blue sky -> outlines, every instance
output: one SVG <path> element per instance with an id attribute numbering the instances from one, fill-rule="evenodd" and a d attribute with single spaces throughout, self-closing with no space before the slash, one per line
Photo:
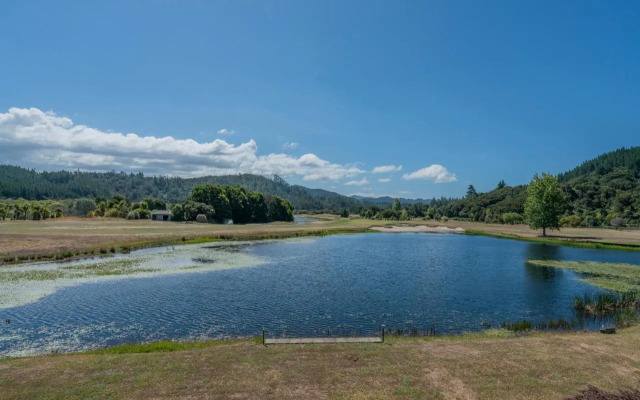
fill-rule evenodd
<path id="1" fill-rule="evenodd" d="M 318 1 L 210 2 L 204 1 L 68 2 L 4 1 L 0 17 L 0 162 L 42 169 L 142 170 L 147 173 L 173 173 L 187 176 L 229 172 L 279 173 L 291 182 L 334 190 L 345 194 L 398 195 L 404 197 L 461 196 L 470 182 L 480 191 L 491 190 L 501 178 L 509 184 L 526 183 L 535 172 L 561 172 L 603 152 L 640 143 L 640 3 L 634 1 L 502 1 L 405 1 Z M 402 166 L 402 170 L 372 173 L 377 166 Z"/>

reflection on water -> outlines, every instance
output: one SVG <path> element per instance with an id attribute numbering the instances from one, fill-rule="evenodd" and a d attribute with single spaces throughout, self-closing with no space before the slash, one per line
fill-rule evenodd
<path id="1" fill-rule="evenodd" d="M 622 262 L 640 264 L 640 253 L 573 248 L 465 235 L 412 233 L 404 234 L 382 233 L 332 236 L 312 239 L 237 244 L 225 243 L 147 251 L 126 257 L 148 256 L 144 265 L 166 270 L 172 267 L 202 269 L 191 272 L 158 274 L 138 279 L 123 278 L 92 282 L 63 288 L 39 301 L 0 311 L 0 319 L 12 319 L 10 324 L 0 325 L 0 356 L 78 350 L 122 343 L 168 339 L 186 340 L 256 335 L 265 327 L 272 336 L 288 335 L 377 334 L 381 323 L 392 329 L 425 331 L 434 328 L 437 333 L 455 333 L 499 326 L 502 322 L 526 319 L 536 323 L 559 318 L 574 319 L 573 296 L 602 291 L 578 280 L 573 272 L 529 266 L 525 261 L 530 258 L 547 258 Z"/>

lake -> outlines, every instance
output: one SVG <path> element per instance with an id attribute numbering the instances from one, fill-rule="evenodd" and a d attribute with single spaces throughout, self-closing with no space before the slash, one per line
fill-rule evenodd
<path id="1" fill-rule="evenodd" d="M 102 276 L 44 281 L 0 283 L 0 291 L 5 290 L 4 309 L 0 309 L 0 320 L 10 319 L 10 323 L 0 323 L 0 357 L 85 350 L 124 343 L 164 340 L 193 340 L 258 335 L 264 327 L 270 336 L 376 335 L 382 323 L 389 329 L 420 330 L 435 329 L 436 333 L 456 333 L 500 326 L 501 322 L 526 319 L 536 323 L 558 318 L 574 319 L 573 296 L 603 291 L 582 281 L 571 271 L 527 265 L 526 259 L 592 260 L 640 264 L 640 253 L 576 248 L 466 235 L 417 233 L 374 233 L 260 242 L 226 242 L 147 249 L 116 257 L 107 262 L 134 262 L 141 270 L 122 276 Z M 50 263 L 16 266 L 9 270 L 72 271 L 80 264 L 101 265 L 105 260 L 86 260 L 67 263 Z M 600 321 L 590 321 L 585 327 L 596 328 Z"/>

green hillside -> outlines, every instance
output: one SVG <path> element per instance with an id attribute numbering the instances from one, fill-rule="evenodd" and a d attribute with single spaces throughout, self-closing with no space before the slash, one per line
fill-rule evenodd
<path id="1" fill-rule="evenodd" d="M 297 185 L 290 185 L 281 178 L 276 176 L 272 179 L 256 175 L 246 174 L 189 178 L 156 176 L 148 177 L 141 173 L 135 174 L 111 172 L 103 173 L 74 171 L 38 172 L 14 166 L 2 165 L 0 169 L 0 198 L 23 198 L 28 200 L 71 199 L 86 197 L 99 197 L 108 198 L 114 195 L 126 196 L 135 202 L 148 198 L 158 198 L 171 203 L 184 202 L 193 187 L 200 184 L 215 183 L 223 185 L 240 185 L 250 190 L 278 196 L 290 200 L 297 210 L 338 210 L 359 204 L 358 200 L 329 191 L 318 189 L 311 189 Z"/>
<path id="2" fill-rule="evenodd" d="M 580 219 L 573 219 L 583 226 L 597 226 L 608 225 L 611 218 L 620 217 L 635 226 L 640 225 L 640 147 L 619 149 L 602 155 L 586 162 L 572 170 L 558 176 L 567 198 L 566 216 L 575 215 Z M 526 196 L 526 185 L 500 188 L 473 196 L 468 196 L 437 208 L 436 213 L 451 218 L 462 218 L 475 221 L 504 222 L 502 216 L 506 213 L 523 213 Z"/>

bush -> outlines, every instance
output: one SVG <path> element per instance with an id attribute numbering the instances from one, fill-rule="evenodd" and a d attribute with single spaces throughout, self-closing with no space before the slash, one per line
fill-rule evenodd
<path id="1" fill-rule="evenodd" d="M 581 226 L 582 222 L 583 222 L 581 217 L 577 215 L 567 215 L 560 218 L 560 225 L 563 227 L 577 227 Z"/>
<path id="2" fill-rule="evenodd" d="M 75 201 L 74 208 L 78 214 L 82 216 L 86 216 L 92 211 L 96 208 L 96 204 L 94 200 L 92 199 L 86 198 L 82 198 Z"/>
<path id="3" fill-rule="evenodd" d="M 524 222 L 524 218 L 521 214 L 514 212 L 509 212 L 501 215 L 501 219 L 503 223 L 512 225 L 516 224 L 520 224 Z"/>
<path id="4" fill-rule="evenodd" d="M 195 222 L 203 223 L 207 223 L 208 221 L 208 220 L 205 214 L 198 214 L 195 219 L 197 221 Z"/>
<path id="5" fill-rule="evenodd" d="M 616 229 L 619 229 L 626 226 L 626 221 L 622 218 L 618 218 L 620 217 L 611 219 L 610 224 L 610 225 Z"/>

